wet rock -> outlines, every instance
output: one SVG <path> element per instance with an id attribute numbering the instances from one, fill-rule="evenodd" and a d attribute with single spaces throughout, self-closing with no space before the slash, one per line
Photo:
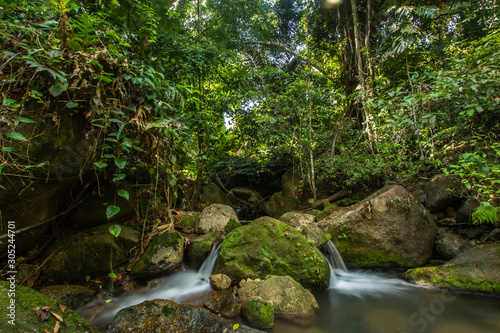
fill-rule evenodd
<path id="1" fill-rule="evenodd" d="M 427 184 L 425 189 L 426 195 L 426 207 L 432 212 L 440 211 L 458 202 L 463 190 L 463 186 L 460 180 L 443 174 L 438 174 L 431 179 Z"/>
<path id="2" fill-rule="evenodd" d="M 106 333 L 142 332 L 147 333 L 160 332 L 193 333 L 233 332 L 233 328 L 236 322 L 213 313 L 207 309 L 190 305 L 183 305 L 167 300 L 158 300 L 148 301 L 121 310 L 107 329 Z M 237 331 L 246 333 L 261 332 L 244 325 L 239 324 Z"/>
<path id="3" fill-rule="evenodd" d="M 113 183 L 105 186 L 99 191 L 95 190 L 93 194 L 84 201 L 75 209 L 70 214 L 69 219 L 73 224 L 75 226 L 81 229 L 87 229 L 111 222 L 106 215 L 106 209 L 111 204 L 120 207 L 120 211 L 110 219 L 114 222 L 123 220 L 129 217 L 134 211 L 134 191 L 130 184 L 122 180 L 118 185 Z M 129 200 L 122 197 L 117 194 L 119 190 L 126 190 L 129 194 Z"/>
<path id="4" fill-rule="evenodd" d="M 437 233 L 436 246 L 436 252 L 442 259 L 449 260 L 453 259 L 461 253 L 473 247 L 467 240 L 466 240 L 457 235 L 450 232 L 443 228 L 439 228 Z"/>
<path id="5" fill-rule="evenodd" d="M 294 205 L 291 200 L 285 197 L 282 192 L 275 192 L 264 205 L 264 209 L 266 213 L 270 216 L 274 218 L 278 218 L 287 212 L 294 210 Z"/>
<path id="6" fill-rule="evenodd" d="M 274 327 L 274 307 L 271 301 L 262 299 L 261 297 L 256 296 L 254 297 L 250 297 L 245 300 L 242 305 L 242 309 L 241 313 L 244 320 L 252 327 L 266 329 Z"/>
<path id="7" fill-rule="evenodd" d="M 324 231 L 332 234 L 332 240 L 338 249 L 348 267 L 363 268 L 382 268 L 415 267 L 425 264 L 431 258 L 436 232 L 436 228 L 432 215 L 401 186 L 397 185 L 389 185 L 373 194 L 356 205 L 340 210 L 318 224 Z"/>
<path id="8" fill-rule="evenodd" d="M 19 285 L 11 285 L 9 281 L 0 281 L 0 316 L 3 318 L 0 321 L 0 331 L 12 333 L 41 332 L 54 332 L 54 328 L 58 320 L 47 312 L 45 312 L 47 320 L 40 322 L 34 310 L 37 306 L 42 313 L 42 307 L 49 306 L 51 311 L 58 315 L 64 320 L 65 326 L 61 325 L 60 332 L 90 332 L 96 330 L 86 320 L 76 313 L 67 311 L 63 313 L 59 307 L 57 301 L 46 296 L 36 290 Z M 11 305 L 11 299 L 16 299 L 15 310 L 9 309 Z M 15 290 L 15 298 L 9 297 L 10 290 Z M 8 322 L 14 319 L 14 326 Z"/>
<path id="9" fill-rule="evenodd" d="M 216 290 L 225 290 L 230 288 L 231 286 L 231 280 L 227 275 L 223 274 L 212 274 L 209 278 L 211 287 Z"/>
<path id="10" fill-rule="evenodd" d="M 217 262 L 215 272 L 228 275 L 234 283 L 246 278 L 264 278 L 268 275 L 289 275 L 306 288 L 313 290 L 323 290 L 329 288 L 330 272 L 328 263 L 319 250 L 309 243 L 303 235 L 293 228 L 278 220 L 268 217 L 263 217 L 256 220 L 251 224 L 238 228 L 229 234 L 224 241 Z"/>
<path id="11" fill-rule="evenodd" d="M 190 241 L 189 245 L 187 248 L 187 262 L 195 268 L 199 269 L 207 257 L 208 257 L 212 247 L 216 244 L 221 242 L 222 237 L 222 233 L 218 231 L 213 231 L 194 240 Z"/>
<path id="12" fill-rule="evenodd" d="M 274 308 L 275 316 L 283 318 L 292 319 L 306 323 L 314 322 L 316 318 L 315 312 L 319 310 L 319 306 L 315 298 L 310 291 L 304 288 L 297 282 L 289 276 L 268 276 L 268 278 L 260 281 L 248 281 L 238 289 L 238 300 L 244 304 L 251 301 L 255 297 L 259 297 L 263 300 L 271 302 Z"/>
<path id="13" fill-rule="evenodd" d="M 217 204 L 213 204 L 203 210 L 200 215 L 200 219 L 198 228 L 198 232 L 203 233 L 207 233 L 212 230 L 224 231 L 226 226 L 230 220 L 237 222 L 239 222 L 239 219 L 236 213 L 232 207 L 225 205 Z"/>
<path id="14" fill-rule="evenodd" d="M 84 286 L 76 285 L 52 285 L 41 288 L 39 292 L 55 300 L 59 303 L 71 309 L 76 309 L 89 302 L 95 294 L 95 291 L 92 289 Z"/>
<path id="15" fill-rule="evenodd" d="M 121 226 L 121 232 L 118 237 L 113 236 L 108 229 L 111 224 L 106 224 L 82 233 L 58 239 L 51 247 L 49 251 L 50 257 L 43 267 L 43 271 L 46 277 L 55 282 L 65 282 L 73 280 L 82 281 L 86 275 L 94 277 L 110 273 L 110 265 L 114 267 L 118 266 L 128 261 L 127 253 L 138 243 L 141 237 L 141 233 L 125 226 Z"/>
<path id="16" fill-rule="evenodd" d="M 216 291 L 212 291 L 214 290 L 195 295 L 182 301 L 184 302 L 182 303 L 199 306 L 209 309 L 212 312 L 225 318 L 236 319 L 240 314 L 240 306 L 232 292 L 228 290 Z"/>
<path id="17" fill-rule="evenodd" d="M 157 235 L 150 244 L 133 267 L 131 273 L 135 275 L 155 275 L 168 272 L 178 266 L 182 261 L 184 253 L 184 237 L 177 232 L 167 233 Z"/>
<path id="18" fill-rule="evenodd" d="M 419 284 L 445 288 L 453 290 L 472 292 L 482 292 L 491 294 L 500 295 L 500 244 L 492 244 L 488 245 L 477 246 L 466 251 L 442 266 L 417 268 L 407 271 L 405 275 L 406 279 Z"/>

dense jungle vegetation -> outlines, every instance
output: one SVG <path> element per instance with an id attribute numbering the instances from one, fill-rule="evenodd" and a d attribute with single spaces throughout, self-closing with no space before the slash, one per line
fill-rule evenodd
<path id="1" fill-rule="evenodd" d="M 24 124 L 45 122 L 58 126 L 61 116 L 83 117 L 92 154 L 81 171 L 120 182 L 134 168 L 142 168 L 160 197 L 178 205 L 189 179 L 198 187 L 220 172 L 256 177 L 267 172 L 280 173 L 295 164 L 304 175 L 315 198 L 318 183 L 334 183 L 333 191 L 348 187 L 361 189 L 378 186 L 389 180 L 404 182 L 441 172 L 457 175 L 471 194 L 482 202 L 477 221 L 494 223 L 499 219 L 500 179 L 500 7 L 495 0 L 462 1 L 458 0 L 305 0 L 233 0 L 0 0 L 1 139 L 0 176 L 15 175 L 29 182 L 30 177 L 44 178 L 55 169 L 48 158 L 36 163 L 18 146 L 33 141 L 16 129 Z M 120 208 L 110 205 L 109 217 Z M 119 194 L 128 198 L 127 190 Z"/>

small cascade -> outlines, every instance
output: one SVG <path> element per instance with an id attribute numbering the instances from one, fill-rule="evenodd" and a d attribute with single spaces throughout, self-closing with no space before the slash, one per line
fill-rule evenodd
<path id="1" fill-rule="evenodd" d="M 152 289 L 139 289 L 113 299 L 108 303 L 94 302 L 83 307 L 76 311 L 84 317 L 95 326 L 104 330 L 111 322 L 120 310 L 143 302 L 158 299 L 168 299 L 176 302 L 180 302 L 193 294 L 204 292 L 210 290 L 209 278 L 214 268 L 222 243 L 212 247 L 211 252 L 198 271 L 191 269 L 187 269 L 176 273 L 164 279 L 160 284 L 160 286 Z"/>
<path id="2" fill-rule="evenodd" d="M 343 272 L 347 272 L 347 269 L 343 260 L 338 250 L 332 241 L 328 240 L 322 247 L 322 251 L 330 266 L 331 271 L 330 280 L 330 287 L 334 286 L 338 280 L 338 275 Z"/>

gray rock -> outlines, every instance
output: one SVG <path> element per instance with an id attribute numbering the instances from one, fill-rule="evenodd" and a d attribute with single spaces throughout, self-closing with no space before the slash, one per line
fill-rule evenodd
<path id="1" fill-rule="evenodd" d="M 219 316 L 204 308 L 190 305 L 183 305 L 167 300 L 158 300 L 149 301 L 127 308 L 121 310 L 105 332 L 110 333 L 139 332 L 150 333 L 156 332 L 187 333 L 191 333 L 195 332 L 200 333 L 227 332 L 233 332 L 233 327 L 237 322 Z M 251 333 L 260 331 L 251 328 L 244 325 L 239 324 L 238 332 Z"/>
<path id="2" fill-rule="evenodd" d="M 440 211 L 460 200 L 460 197 L 463 191 L 463 185 L 460 180 L 443 174 L 438 174 L 429 180 L 425 188 L 426 198 L 426 207 L 432 212 Z"/>
<path id="3" fill-rule="evenodd" d="M 92 289 L 84 286 L 76 285 L 53 285 L 42 287 L 39 291 L 43 294 L 55 300 L 60 304 L 74 310 L 91 301 L 96 292 Z"/>
<path id="4" fill-rule="evenodd" d="M 397 185 L 388 185 L 357 204 L 341 210 L 317 224 L 324 230 L 332 235 L 332 240 L 338 249 L 348 267 L 364 268 L 373 267 L 380 268 L 415 267 L 425 264 L 430 258 L 432 254 L 436 232 L 436 228 L 432 215 L 401 186 Z"/>
<path id="5" fill-rule="evenodd" d="M 271 217 L 278 218 L 287 212 L 294 210 L 294 205 L 291 200 L 285 197 L 282 192 L 276 192 L 270 197 L 268 201 L 265 202 L 264 207 L 265 212 Z"/>
<path id="6" fill-rule="evenodd" d="M 213 204 L 205 208 L 204 208 L 200 215 L 200 219 L 198 227 L 198 232 L 207 233 L 212 230 L 215 230 L 223 232 L 230 219 L 239 223 L 239 219 L 236 213 L 232 207 L 225 205 L 217 204 Z"/>
<path id="7" fill-rule="evenodd" d="M 436 246 L 436 251 L 438 255 L 442 258 L 446 260 L 450 260 L 454 258 L 463 252 L 473 247 L 468 241 L 464 239 L 459 236 L 448 231 L 443 228 L 439 228 L 437 233 Z"/>
<path id="8" fill-rule="evenodd" d="M 472 222 L 472 215 L 473 211 L 480 205 L 480 201 L 474 198 L 468 198 L 466 202 L 461 204 L 459 208 L 458 209 L 456 218 L 458 222 L 464 223 L 468 223 Z"/>
<path id="9" fill-rule="evenodd" d="M 296 212 L 289 212 L 282 215 L 279 219 L 280 220 L 293 227 L 300 232 L 309 240 L 313 241 L 314 246 L 318 247 L 328 241 L 328 239 L 325 233 L 322 229 L 318 227 L 315 221 L 315 216 L 308 214 Z"/>

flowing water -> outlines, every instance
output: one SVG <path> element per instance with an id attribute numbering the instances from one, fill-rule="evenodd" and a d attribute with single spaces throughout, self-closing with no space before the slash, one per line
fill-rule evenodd
<path id="1" fill-rule="evenodd" d="M 298 326 L 288 321 L 277 320 L 274 328 L 267 332 L 278 333 L 439 333 L 500 333 L 500 298 L 486 297 L 452 293 L 444 290 L 423 288 L 406 282 L 392 274 L 385 274 L 362 271 L 348 271 L 333 243 L 329 242 L 322 249 L 332 268 L 332 277 L 329 290 L 315 294 L 321 309 L 315 324 L 308 327 Z M 119 310 L 149 300 L 160 298 L 181 302 L 189 296 L 209 290 L 209 277 L 214 267 L 221 245 L 213 248 L 209 257 L 198 271 L 189 269 L 175 274 L 165 279 L 159 288 L 138 290 L 116 298 L 107 304 L 95 303 L 77 311 L 102 330 L 110 323 Z"/>

